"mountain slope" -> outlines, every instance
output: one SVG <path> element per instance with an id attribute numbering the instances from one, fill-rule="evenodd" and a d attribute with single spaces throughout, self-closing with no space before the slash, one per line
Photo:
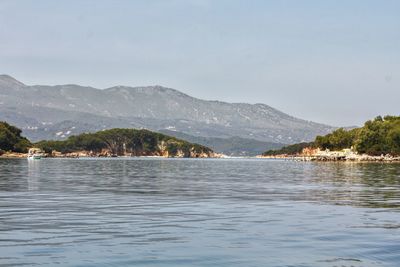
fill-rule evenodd
<path id="1" fill-rule="evenodd" d="M 67 85 L 45 86 L 40 85 L 28 86 L 7 75 L 0 75 L 0 119 L 5 119 L 23 128 L 25 134 L 30 138 L 30 133 L 39 132 L 53 131 L 54 138 L 62 138 L 56 135 L 54 125 L 63 124 L 66 120 L 75 125 L 75 134 L 86 131 L 82 125 L 87 125 L 90 131 L 116 127 L 126 127 L 147 128 L 153 130 L 167 129 L 184 133 L 195 136 L 224 138 L 237 137 L 275 143 L 293 143 L 311 140 L 317 135 L 324 134 L 334 129 L 329 126 L 299 119 L 288 115 L 264 104 L 229 103 L 217 101 L 207 101 L 191 97 L 176 90 L 159 86 L 137 87 L 118 86 L 102 90 L 90 87 L 85 87 L 77 85 Z M 38 134 L 34 139 L 41 138 Z"/>

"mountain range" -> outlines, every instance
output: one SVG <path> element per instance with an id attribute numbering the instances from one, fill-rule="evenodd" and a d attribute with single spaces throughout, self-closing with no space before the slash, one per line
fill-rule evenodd
<path id="1" fill-rule="evenodd" d="M 33 141 L 48 139 L 62 140 L 72 135 L 84 132 L 92 132 L 112 128 L 143 128 L 166 133 L 180 138 L 185 137 L 192 141 L 196 141 L 202 144 L 209 145 L 217 151 L 235 155 L 252 155 L 273 148 L 278 148 L 288 144 L 313 140 L 316 135 L 326 134 L 335 128 L 330 126 L 296 118 L 264 104 L 230 103 L 197 99 L 174 89 L 157 86 L 136 87 L 118 86 L 105 89 L 99 89 L 72 84 L 51 86 L 41 85 L 27 85 L 8 75 L 0 75 L 0 119 L 16 125 L 22 129 L 24 135 Z"/>

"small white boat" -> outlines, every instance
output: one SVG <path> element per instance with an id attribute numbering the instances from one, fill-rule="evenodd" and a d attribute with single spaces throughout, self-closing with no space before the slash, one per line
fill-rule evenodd
<path id="1" fill-rule="evenodd" d="M 30 150 L 29 148 L 28 155 L 28 160 L 37 160 L 42 158 L 43 156 L 43 151 L 39 148 L 31 148 Z"/>

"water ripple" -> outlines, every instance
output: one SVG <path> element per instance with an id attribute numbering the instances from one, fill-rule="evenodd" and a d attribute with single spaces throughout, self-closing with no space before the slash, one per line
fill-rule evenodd
<path id="1" fill-rule="evenodd" d="M 34 162 L 0 159 L 0 266 L 246 266 L 330 266 L 399 266 L 400 257 L 400 164 L 353 164 L 300 162 L 242 159 L 238 160 L 144 159 L 107 159 L 93 160 L 71 159 L 46 159 Z"/>

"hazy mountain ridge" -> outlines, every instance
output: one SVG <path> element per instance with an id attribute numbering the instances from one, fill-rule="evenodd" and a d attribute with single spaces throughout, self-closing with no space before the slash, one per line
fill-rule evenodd
<path id="1" fill-rule="evenodd" d="M 167 119 L 182 119 L 221 125 L 229 127 L 238 124 L 256 127 L 265 126 L 277 128 L 283 128 L 288 121 L 294 126 L 303 127 L 304 123 L 316 126 L 320 125 L 295 118 L 263 104 L 228 103 L 217 101 L 207 101 L 193 98 L 175 90 L 158 86 L 140 87 L 124 87 L 120 86 L 102 90 L 76 85 L 36 86 L 19 86 L 18 95 L 9 94 L 3 96 L 8 104 L 22 104 L 66 110 L 86 112 L 109 117 L 137 117 Z"/>
<path id="2" fill-rule="evenodd" d="M 161 133 L 191 142 L 201 144 L 205 146 L 210 147 L 217 151 L 229 156 L 253 156 L 260 155 L 265 152 L 265 149 L 270 150 L 283 148 L 284 144 L 269 142 L 260 141 L 252 139 L 248 139 L 237 137 L 222 138 L 216 137 L 208 137 L 194 136 L 179 132 L 163 129 L 165 130 L 160 130 Z"/>
<path id="3" fill-rule="evenodd" d="M 28 86 L 7 75 L 0 75 L 0 120 L 5 119 L 24 129 L 24 134 L 35 140 L 45 138 L 61 139 L 67 137 L 65 134 L 56 135 L 66 123 L 76 124 L 74 129 L 69 129 L 69 135 L 89 131 L 120 127 L 147 128 L 153 130 L 166 129 L 195 136 L 227 138 L 237 136 L 242 138 L 253 139 L 265 142 L 284 143 L 292 143 L 311 140 L 318 134 L 325 134 L 335 128 L 329 126 L 299 119 L 284 113 L 264 104 L 230 103 L 197 99 L 174 89 L 157 86 L 138 87 L 116 86 L 102 90 L 91 87 L 70 84 L 66 85 L 44 86 L 40 85 Z"/>

